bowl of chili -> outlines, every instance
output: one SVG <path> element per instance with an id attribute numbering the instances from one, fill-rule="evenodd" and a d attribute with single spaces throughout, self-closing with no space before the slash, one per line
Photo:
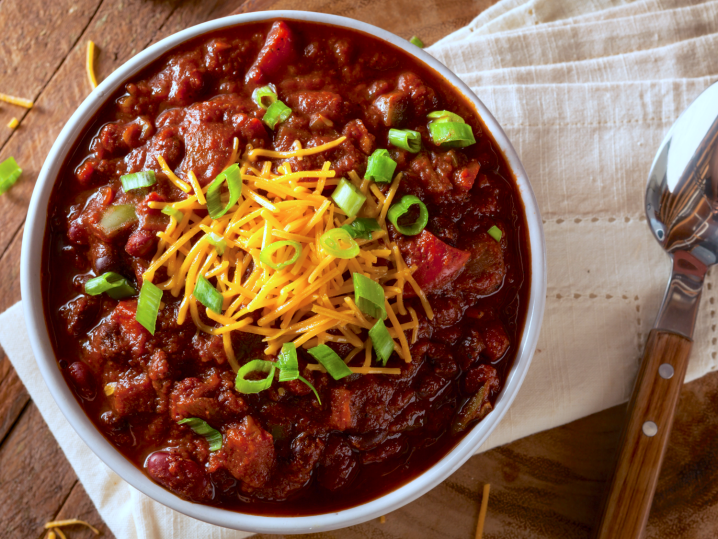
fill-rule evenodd
<path id="1" fill-rule="evenodd" d="M 424 494 L 460 467 L 496 427 L 520 389 L 537 343 L 546 290 L 544 237 L 538 206 L 520 160 L 495 118 L 459 78 L 417 46 L 379 28 L 343 17 L 278 10 L 228 17 L 186 29 L 141 52 L 108 77 L 82 104 L 64 127 L 42 168 L 31 202 L 23 240 L 21 280 L 26 323 L 39 368 L 63 414 L 93 451 L 130 484 L 157 501 L 190 516 L 224 527 L 267 533 L 323 531 L 353 525 L 394 510 Z"/>

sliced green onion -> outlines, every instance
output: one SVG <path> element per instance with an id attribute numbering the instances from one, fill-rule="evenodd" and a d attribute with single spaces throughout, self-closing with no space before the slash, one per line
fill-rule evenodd
<path id="1" fill-rule="evenodd" d="M 408 41 L 414 45 L 418 47 L 423 49 L 425 46 L 423 42 L 419 37 L 415 36 L 414 36 Z"/>
<path id="2" fill-rule="evenodd" d="M 299 242 L 291 240 L 284 240 L 271 243 L 260 251 L 260 261 L 275 270 L 280 270 L 295 263 L 298 259 L 302 251 L 302 246 Z M 272 259 L 272 255 L 280 248 L 290 246 L 294 248 L 295 251 L 293 256 L 289 259 L 283 262 L 274 262 Z"/>
<path id="3" fill-rule="evenodd" d="M 146 171 L 138 172 L 121 176 L 120 178 L 124 191 L 127 192 L 131 190 L 152 186 L 157 182 L 154 171 L 150 170 Z"/>
<path id="4" fill-rule="evenodd" d="M 346 230 L 355 240 L 356 238 L 363 239 L 371 239 L 372 235 L 372 231 L 381 229 L 379 223 L 373 218 L 357 218 L 348 225 L 343 225 L 339 228 Z"/>
<path id="5" fill-rule="evenodd" d="M 390 156 L 389 152 L 385 149 L 379 149 L 374 151 L 368 160 L 367 169 L 365 177 L 381 183 L 389 183 L 392 181 L 394 172 L 396 168 L 397 164 Z"/>
<path id="6" fill-rule="evenodd" d="M 342 178 L 331 196 L 335 203 L 345 212 L 348 217 L 352 217 L 356 215 L 363 205 L 366 200 L 366 196 L 355 186 L 350 182 L 343 178 Z"/>
<path id="7" fill-rule="evenodd" d="M 292 109 L 288 107 L 281 101 L 277 100 L 270 105 L 263 118 L 265 124 L 273 130 L 277 124 L 286 121 L 292 113 Z"/>
<path id="8" fill-rule="evenodd" d="M 0 164 L 0 195 L 5 193 L 8 189 L 14 185 L 22 173 L 22 169 L 18 165 L 13 157 L 9 157 Z"/>
<path id="9" fill-rule="evenodd" d="M 278 97 L 275 89 L 271 86 L 265 86 L 263 87 L 257 88 L 253 91 L 252 96 L 252 100 L 258 105 L 264 109 L 268 109 L 273 103 L 277 101 Z"/>
<path id="10" fill-rule="evenodd" d="M 278 357 L 276 365 L 280 369 L 279 378 L 279 382 L 291 381 L 297 379 L 299 375 L 297 354 L 295 344 L 292 342 L 283 343 L 282 349 Z"/>
<path id="11" fill-rule="evenodd" d="M 420 151 L 421 147 L 421 136 L 419 132 L 406 129 L 402 130 L 393 128 L 389 130 L 388 137 L 389 142 L 395 146 L 407 150 L 412 153 L 416 153 Z"/>
<path id="12" fill-rule="evenodd" d="M 502 231 L 495 225 L 488 229 L 487 233 L 499 243 L 502 237 Z"/>
<path id="13" fill-rule="evenodd" d="M 235 388 L 240 392 L 246 394 L 258 393 L 271 387 L 276 368 L 275 362 L 255 359 L 250 361 L 238 370 L 235 382 Z M 258 372 L 269 373 L 266 378 L 258 380 L 248 380 L 244 378 L 252 372 Z"/>
<path id="14" fill-rule="evenodd" d="M 320 238 L 320 245 L 326 253 L 337 258 L 346 259 L 350 259 L 355 257 L 359 254 L 360 250 L 359 246 L 354 240 L 349 232 L 342 228 L 336 228 L 326 231 Z"/>
<path id="15" fill-rule="evenodd" d="M 213 232 L 211 232 L 207 234 L 204 237 L 208 243 L 209 243 L 214 247 L 218 255 L 222 256 L 227 246 L 226 240 L 221 236 Z"/>
<path id="16" fill-rule="evenodd" d="M 389 333 L 383 320 L 378 320 L 372 328 L 368 332 L 370 338 L 371 338 L 373 346 L 378 358 L 382 360 L 382 364 L 385 366 L 394 349 L 394 342 Z"/>
<path id="17" fill-rule="evenodd" d="M 397 230 L 402 234 L 410 236 L 416 235 L 422 232 L 428 223 L 428 211 L 426 205 L 417 197 L 413 195 L 406 195 L 402 197 L 401 201 L 391 206 L 388 212 L 387 217 Z M 408 212 L 413 205 L 419 205 L 419 216 L 413 224 L 406 226 L 399 224 L 399 219 Z"/>
<path id="18" fill-rule="evenodd" d="M 217 219 L 223 216 L 240 198 L 242 191 L 242 180 L 239 166 L 235 163 L 218 175 L 209 186 L 206 195 L 208 213 L 212 219 Z M 221 193 L 221 186 L 226 182 L 229 193 L 229 198 L 226 205 L 222 208 Z"/>
<path id="19" fill-rule="evenodd" d="M 385 307 L 385 297 L 383 288 L 380 284 L 365 276 L 359 273 L 352 273 L 355 295 L 355 302 L 358 308 L 366 315 L 382 320 L 386 319 L 387 315 Z"/>
<path id="20" fill-rule="evenodd" d="M 438 145 L 444 147 L 450 147 L 461 148 L 469 146 L 476 142 L 471 128 L 468 124 L 455 122 L 436 122 L 429 125 L 430 134 L 433 142 Z"/>
<path id="21" fill-rule="evenodd" d="M 161 211 L 164 214 L 174 218 L 177 222 L 177 223 L 181 222 L 184 216 L 184 213 L 170 205 L 164 207 Z"/>
<path id="22" fill-rule="evenodd" d="M 221 314 L 223 302 L 223 296 L 215 288 L 204 276 L 200 275 L 197 279 L 193 293 L 194 297 L 203 305 L 207 308 L 218 314 Z"/>
<path id="23" fill-rule="evenodd" d="M 303 377 L 298 375 L 298 379 L 308 386 L 314 393 L 316 398 L 318 402 L 321 406 L 321 400 L 317 391 L 313 385 L 307 380 Z"/>
<path id="24" fill-rule="evenodd" d="M 197 434 L 204 437 L 209 444 L 210 451 L 217 451 L 221 449 L 223 440 L 222 435 L 219 431 L 213 428 L 202 419 L 193 417 L 183 419 L 177 422 L 180 425 L 186 425 L 192 429 Z"/>
<path id="25" fill-rule="evenodd" d="M 106 292 L 111 298 L 119 300 L 136 294 L 136 290 L 128 282 L 122 275 L 114 272 L 107 272 L 99 276 L 89 280 L 85 284 L 85 293 L 92 296 L 99 295 Z"/>
<path id="26" fill-rule="evenodd" d="M 306 351 L 315 358 L 326 370 L 330 374 L 335 381 L 343 378 L 352 374 L 351 370 L 344 362 L 339 355 L 328 346 L 324 344 L 321 344 Z"/>
<path id="27" fill-rule="evenodd" d="M 99 223 L 99 227 L 106 233 L 111 233 L 121 228 L 125 225 L 138 219 L 135 209 L 135 206 L 131 204 L 121 204 L 119 205 L 112 205 L 105 209 Z"/>
<path id="28" fill-rule="evenodd" d="M 162 290 L 149 281 L 144 281 L 141 288 L 139 296 L 137 310 L 135 319 L 153 335 L 155 334 L 156 321 L 163 294 Z"/>
<path id="29" fill-rule="evenodd" d="M 445 110 L 440 111 L 433 111 L 426 116 L 434 123 L 441 123 L 450 122 L 461 123 L 465 123 L 465 120 L 460 116 L 456 114 Z"/>

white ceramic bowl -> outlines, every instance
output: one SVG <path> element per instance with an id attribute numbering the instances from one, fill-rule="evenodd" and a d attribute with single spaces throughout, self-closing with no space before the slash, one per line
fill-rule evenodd
<path id="1" fill-rule="evenodd" d="M 297 11 L 272 11 L 231 16 L 198 25 L 175 34 L 141 52 L 115 71 L 88 96 L 66 124 L 52 148 L 39 175 L 29 207 L 23 240 L 21 260 L 21 284 L 24 312 L 33 350 L 41 372 L 55 400 L 67 419 L 87 445 L 112 469 L 133 486 L 156 501 L 187 515 L 219 526 L 263 533 L 303 533 L 325 531 L 357 524 L 395 510 L 419 497 L 443 481 L 459 468 L 487 438 L 505 414 L 516 396 L 529 367 L 536 346 L 544 309 L 546 286 L 545 247 L 542 223 L 535 197 L 518 156 L 502 129 L 484 105 L 459 78 L 431 56 L 403 39 L 377 27 L 344 17 Z M 51 191 L 62 164 L 88 122 L 105 102 L 124 82 L 167 51 L 196 36 L 241 23 L 278 19 L 311 21 L 355 29 L 380 38 L 402 49 L 437 71 L 471 101 L 501 150 L 515 176 L 526 211 L 531 253 L 531 286 L 527 317 L 516 359 L 493 412 L 471 430 L 458 445 L 431 468 L 407 484 L 372 501 L 341 511 L 306 517 L 278 517 L 249 515 L 193 503 L 180 498 L 152 481 L 116 450 L 93 425 L 75 399 L 59 370 L 45 323 L 40 275 L 43 243 Z"/>

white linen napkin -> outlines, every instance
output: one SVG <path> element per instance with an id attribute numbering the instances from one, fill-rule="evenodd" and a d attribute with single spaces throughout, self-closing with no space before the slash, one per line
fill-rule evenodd
<path id="1" fill-rule="evenodd" d="M 646 337 L 661 301 L 669 270 L 669 260 L 649 233 L 643 210 L 644 185 L 656 149 L 672 123 L 699 93 L 718 79 L 718 0 L 594 0 L 587 2 L 536 0 L 502 0 L 466 27 L 426 49 L 466 81 L 497 118 L 517 150 L 535 190 L 544 221 L 548 263 L 548 293 L 544 323 L 534 361 L 515 403 L 479 452 L 624 402 L 629 397 Z M 209 526 L 169 510 L 134 490 L 95 457 L 69 426 L 49 394 L 33 360 L 19 303 L 0 316 L 0 342 L 104 520 L 119 539 L 199 538 L 224 539 L 244 537 L 245 533 Z M 692 380 L 716 368 L 718 350 L 715 319 L 715 276 L 707 277 L 687 380 Z"/>

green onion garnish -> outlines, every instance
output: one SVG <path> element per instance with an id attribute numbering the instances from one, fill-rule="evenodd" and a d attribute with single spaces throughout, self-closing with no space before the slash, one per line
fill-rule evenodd
<path id="1" fill-rule="evenodd" d="M 317 391 L 313 385 L 307 380 L 303 377 L 298 375 L 298 379 L 308 386 L 314 393 L 316 398 L 318 402 L 321 406 L 321 400 Z"/>
<path id="2" fill-rule="evenodd" d="M 107 272 L 99 276 L 89 280 L 85 284 L 85 293 L 92 296 L 99 295 L 106 292 L 111 298 L 119 300 L 136 294 L 136 290 L 128 282 L 122 275 L 114 272 Z"/>
<path id="3" fill-rule="evenodd" d="M 413 195 L 406 195 L 402 197 L 401 201 L 391 206 L 388 212 L 387 217 L 397 230 L 402 234 L 410 236 L 416 235 L 422 232 L 428 223 L 428 211 L 426 206 L 420 199 Z M 419 216 L 413 224 L 407 226 L 399 224 L 399 219 L 404 215 L 409 212 L 410 208 L 415 205 L 419 205 Z"/>
<path id="4" fill-rule="evenodd" d="M 434 123 L 441 123 L 450 122 L 461 123 L 465 123 L 465 120 L 460 116 L 456 114 L 445 110 L 440 111 L 433 111 L 426 116 Z"/>
<path id="5" fill-rule="evenodd" d="M 260 252 L 260 261 L 275 270 L 280 270 L 295 263 L 298 259 L 302 251 L 302 245 L 298 242 L 291 240 L 285 240 L 272 243 L 263 248 Z M 272 255 L 280 248 L 290 246 L 294 248 L 294 255 L 289 259 L 283 262 L 276 262 L 272 260 Z"/>
<path id="6" fill-rule="evenodd" d="M 106 233 L 111 233 L 121 228 L 128 223 L 136 221 L 138 218 L 135 210 L 135 206 L 131 204 L 121 204 L 107 207 L 103 213 L 98 226 Z"/>
<path id="7" fill-rule="evenodd" d="M 385 149 L 379 149 L 374 151 L 370 157 L 369 156 L 365 177 L 381 183 L 389 183 L 392 181 L 394 172 L 396 168 L 397 164 L 390 156 L 389 152 Z"/>
<path id="8" fill-rule="evenodd" d="M 493 225 L 492 227 L 488 229 L 487 233 L 499 243 L 502 237 L 502 232 L 497 226 Z"/>
<path id="9" fill-rule="evenodd" d="M 242 191 L 242 180 L 239 166 L 235 163 L 217 176 L 209 186 L 206 195 L 208 213 L 212 219 L 217 219 L 223 216 L 240 198 Z M 226 182 L 229 193 L 229 198 L 226 205 L 222 208 L 221 193 L 221 186 Z"/>
<path id="10" fill-rule="evenodd" d="M 281 101 L 277 100 L 270 105 L 263 118 L 265 124 L 273 130 L 277 124 L 286 121 L 292 113 L 292 109 L 288 107 Z"/>
<path id="11" fill-rule="evenodd" d="M 140 291 L 136 315 L 135 319 L 153 335 L 155 332 L 156 321 L 163 294 L 162 290 L 149 281 L 144 281 Z"/>
<path id="12" fill-rule="evenodd" d="M 271 86 L 266 86 L 259 88 L 255 89 L 252 94 L 252 99 L 255 103 L 261 107 L 266 110 L 275 102 L 277 101 L 278 97 L 275 89 Z"/>
<path id="13" fill-rule="evenodd" d="M 423 42 L 420 38 L 416 36 L 412 36 L 412 38 L 408 41 L 414 45 L 418 47 L 423 49 L 425 46 Z"/>
<path id="14" fill-rule="evenodd" d="M 288 342 L 283 344 L 281 351 L 278 357 L 276 365 L 280 369 L 279 378 L 279 382 L 291 381 L 297 379 L 299 375 L 297 354 L 295 344 L 292 342 Z"/>
<path id="15" fill-rule="evenodd" d="M 372 235 L 372 231 L 381 229 L 379 223 L 373 218 L 357 218 L 348 225 L 343 225 L 339 228 L 346 230 L 354 239 L 371 239 Z"/>
<path id="16" fill-rule="evenodd" d="M 350 259 L 356 257 L 360 251 L 359 247 L 352 237 L 349 232 L 342 228 L 335 228 L 327 231 L 320 238 L 320 245 L 326 253 L 337 258 L 346 259 Z"/>
<path id="17" fill-rule="evenodd" d="M 161 211 L 164 214 L 174 218 L 177 222 L 177 223 L 181 222 L 184 216 L 184 213 L 170 205 L 164 207 Z"/>
<path id="18" fill-rule="evenodd" d="M 385 298 L 384 291 L 381 285 L 369 278 L 359 273 L 352 273 L 355 295 L 355 302 L 358 308 L 366 315 L 382 320 L 386 319 L 387 315 L 385 307 Z"/>
<path id="19" fill-rule="evenodd" d="M 345 212 L 348 217 L 352 217 L 356 215 L 363 205 L 366 200 L 366 196 L 356 187 L 350 182 L 343 178 L 342 178 L 331 196 L 335 203 Z"/>
<path id="20" fill-rule="evenodd" d="M 468 124 L 452 122 L 436 122 L 429 125 L 429 128 L 432 140 L 435 144 L 443 147 L 460 148 L 470 146 L 476 142 L 471 128 Z"/>
<path id="21" fill-rule="evenodd" d="M 235 382 L 235 388 L 240 392 L 246 394 L 258 393 L 271 387 L 276 368 L 275 362 L 255 359 L 250 361 L 238 370 Z M 244 378 L 252 372 L 256 372 L 269 373 L 266 378 L 258 380 L 248 380 Z"/>
<path id="22" fill-rule="evenodd" d="M 211 232 L 207 234 L 204 237 L 208 243 L 209 243 L 214 247 L 218 255 L 222 256 L 227 246 L 226 240 L 221 236 L 213 232 Z"/>
<path id="23" fill-rule="evenodd" d="M 209 444 L 210 451 L 216 451 L 221 449 L 223 440 L 222 435 L 220 432 L 213 428 L 202 419 L 193 417 L 183 419 L 177 422 L 180 425 L 186 425 L 192 429 L 197 434 L 204 437 Z"/>
<path id="24" fill-rule="evenodd" d="M 420 151 L 421 147 L 421 136 L 419 132 L 406 129 L 402 130 L 393 128 L 389 130 L 388 137 L 389 142 L 395 146 L 407 150 L 412 153 L 416 153 Z"/>
<path id="25" fill-rule="evenodd" d="M 370 338 L 371 338 L 373 346 L 378 358 L 382 360 L 382 365 L 385 366 L 394 349 L 394 342 L 389 333 L 383 320 L 378 320 L 372 328 L 368 332 Z"/>
<path id="26" fill-rule="evenodd" d="M 221 314 L 223 302 L 223 297 L 215 288 L 204 276 L 200 275 L 197 279 L 193 293 L 194 297 L 203 305 L 207 308 L 218 314 Z"/>
<path id="27" fill-rule="evenodd" d="M 157 182 L 154 171 L 150 170 L 146 171 L 138 172 L 121 176 L 120 179 L 123 188 L 125 192 L 132 190 L 152 186 Z"/>
<path id="28" fill-rule="evenodd" d="M 8 189 L 14 185 L 22 173 L 22 169 L 18 165 L 13 157 L 9 157 L 0 164 L 0 195 L 5 193 Z"/>
<path id="29" fill-rule="evenodd" d="M 335 381 L 343 378 L 352 374 L 351 370 L 338 355 L 328 346 L 324 344 L 321 344 L 306 351 L 315 358 L 326 370 L 330 374 Z"/>

